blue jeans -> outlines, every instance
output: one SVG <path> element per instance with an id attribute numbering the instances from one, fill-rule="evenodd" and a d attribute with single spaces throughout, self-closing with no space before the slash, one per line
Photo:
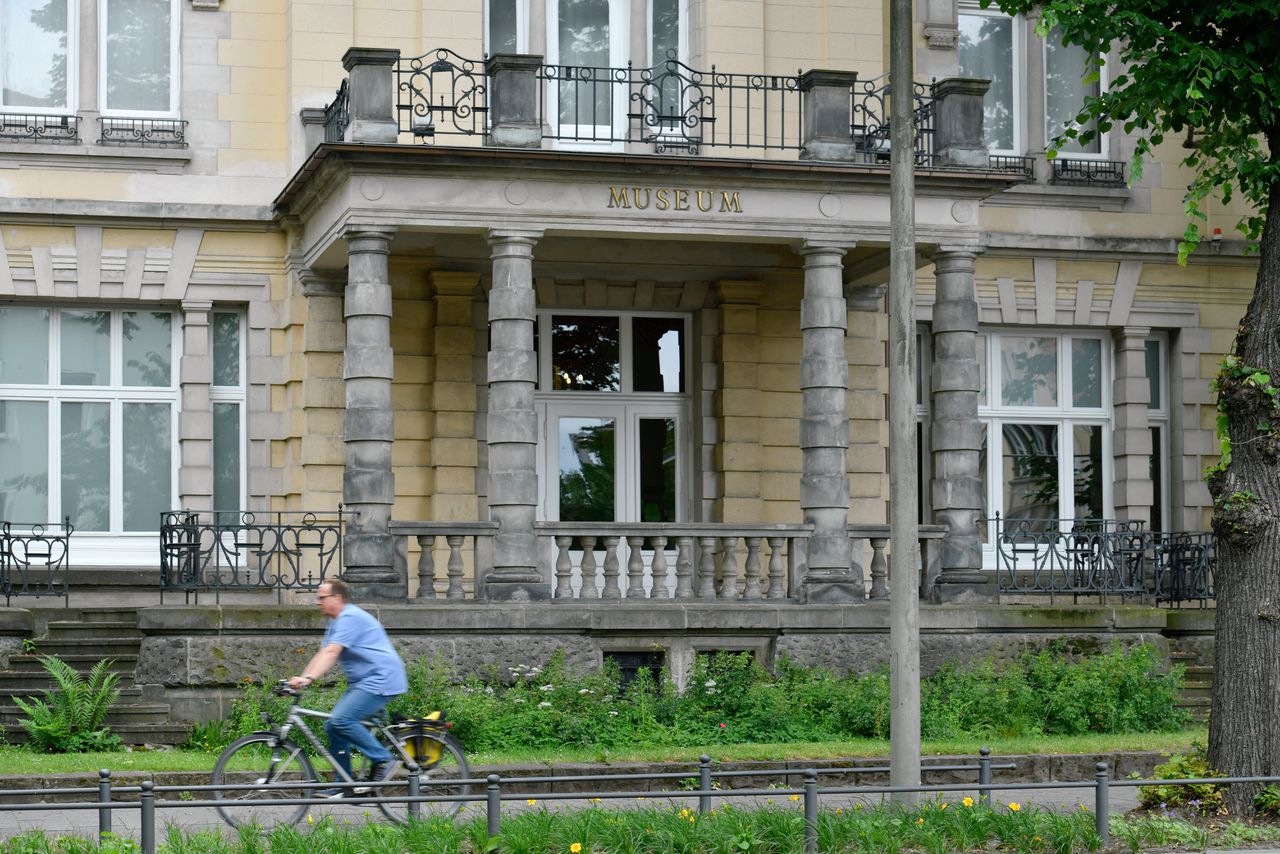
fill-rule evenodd
<path id="1" fill-rule="evenodd" d="M 390 698 L 351 687 L 339 700 L 325 724 L 325 729 L 333 757 L 347 774 L 351 775 L 350 751 L 353 746 L 366 756 L 371 763 L 386 761 L 391 758 L 391 753 L 374 738 L 372 734 L 361 722 L 382 709 Z"/>

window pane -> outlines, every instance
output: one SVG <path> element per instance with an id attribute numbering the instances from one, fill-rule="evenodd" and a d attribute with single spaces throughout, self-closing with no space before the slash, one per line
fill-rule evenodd
<path id="1" fill-rule="evenodd" d="M 976 352 L 979 370 L 979 393 L 980 405 L 986 405 L 988 400 L 987 384 L 988 364 L 988 342 L 986 334 L 979 334 L 976 341 Z"/>
<path id="2" fill-rule="evenodd" d="M 234 313 L 214 313 L 212 327 L 213 339 L 213 385 L 236 387 L 241 386 L 240 367 L 240 316 Z"/>
<path id="3" fill-rule="evenodd" d="M 1100 519 L 1104 517 L 1102 455 L 1102 427 L 1098 425 L 1078 425 L 1073 427 L 1074 447 L 1073 465 L 1074 479 L 1074 519 Z"/>
<path id="4" fill-rule="evenodd" d="M 80 531 L 109 531 L 110 493 L 109 489 L 110 447 L 109 404 L 66 402 L 61 405 L 62 516 L 69 516 L 74 527 Z"/>
<path id="5" fill-rule="evenodd" d="M 642 522 L 676 522 L 676 426 L 674 418 L 644 418 L 639 420 L 640 459 L 640 505 Z"/>
<path id="6" fill-rule="evenodd" d="M 101 386 L 110 384 L 110 312 L 63 310 L 61 314 L 61 384 L 66 385 L 84 385 Z"/>
<path id="7" fill-rule="evenodd" d="M 0 400 L 0 520 L 16 522 L 49 522 L 48 503 L 48 455 L 48 404 L 42 401 L 26 401 Z"/>
<path id="8" fill-rule="evenodd" d="M 69 35 L 68 0 L 4 0 L 0 5 L 0 70 L 4 107 L 69 111 L 69 73 L 68 50 Z"/>
<path id="9" fill-rule="evenodd" d="M 213 403 L 213 459 L 214 479 L 213 510 L 218 511 L 239 511 L 241 507 L 240 462 L 241 445 L 240 432 L 240 405 L 235 403 Z"/>
<path id="10" fill-rule="evenodd" d="M 558 65 L 603 68 L 610 66 L 610 28 L 608 0 L 560 0 L 558 29 L 559 51 Z M 613 88 L 609 74 L 595 75 L 588 72 L 583 74 L 567 74 L 576 81 L 559 83 L 559 111 L 561 124 L 586 125 L 609 125 L 611 121 L 610 93 Z"/>
<path id="11" fill-rule="evenodd" d="M 1145 352 L 1146 374 L 1149 384 L 1149 398 L 1148 409 L 1163 409 L 1163 402 L 1161 392 L 1161 346 L 1158 340 L 1151 339 L 1145 342 Z"/>
<path id="12" fill-rule="evenodd" d="M 653 66 L 658 66 L 669 58 L 680 59 L 679 8 L 680 0 L 650 0 L 652 15 L 652 25 L 651 62 Z"/>
<path id="13" fill-rule="evenodd" d="M 1000 340 L 1001 348 L 1001 403 L 1007 406 L 1057 406 L 1057 339 L 1052 337 L 1001 336 Z"/>
<path id="14" fill-rule="evenodd" d="M 992 502 L 990 498 L 991 486 L 988 468 L 988 424 L 984 422 L 980 424 L 981 437 L 979 455 L 979 478 L 981 482 L 981 520 L 987 520 L 991 518 L 990 509 Z M 981 542 L 986 545 L 990 539 L 990 524 L 984 521 L 979 524 Z"/>
<path id="15" fill-rule="evenodd" d="M 517 30 L 518 23 L 517 12 L 517 0 L 489 0 L 488 6 L 489 44 L 489 55 L 502 53 L 507 54 L 516 53 L 518 49 Z"/>
<path id="16" fill-rule="evenodd" d="M 1152 448 L 1149 470 L 1153 486 L 1153 504 L 1151 508 L 1151 530 L 1159 532 L 1164 530 L 1163 519 L 1164 491 L 1163 464 L 1163 428 L 1153 425 L 1150 429 Z"/>
<path id="17" fill-rule="evenodd" d="M 614 419 L 565 417 L 559 421 L 559 467 L 560 521 L 615 522 L 615 442 L 616 428 Z"/>
<path id="18" fill-rule="evenodd" d="M 1057 427 L 1053 425 L 1005 424 L 1003 428 L 1003 516 L 1009 520 L 1039 520 L 1044 526 L 1032 526 L 1033 530 L 1053 530 L 1059 514 L 1058 436 Z"/>
<path id="19" fill-rule="evenodd" d="M 124 386 L 169 387 L 172 383 L 172 315 L 167 312 L 124 312 L 122 323 L 123 345 L 123 382 Z"/>
<path id="20" fill-rule="evenodd" d="M 1098 408 L 1102 407 L 1102 348 L 1100 339 L 1084 338 L 1073 338 L 1071 342 L 1072 350 L 1072 403 L 1073 407 Z"/>
<path id="21" fill-rule="evenodd" d="M 166 403 L 124 403 L 122 407 L 123 431 L 123 522 L 125 531 L 159 531 L 160 513 L 171 509 L 172 457 L 172 407 Z"/>
<path id="22" fill-rule="evenodd" d="M 677 318 L 659 318 L 635 317 L 632 324 L 633 387 L 635 391 L 679 393 L 684 392 L 683 369 L 683 342 L 684 322 Z"/>
<path id="23" fill-rule="evenodd" d="M 615 317 L 579 316 L 554 316 L 552 320 L 553 390 L 591 391 L 616 391 L 620 390 L 619 335 L 619 320 Z"/>
<path id="24" fill-rule="evenodd" d="M 1015 143 L 1015 99 L 1013 65 L 1013 20 L 1006 17 L 987 15 L 962 15 L 958 17 L 959 31 L 958 53 L 961 77 L 990 79 L 991 83 L 984 100 L 984 141 L 990 149 L 1011 151 Z"/>
<path id="25" fill-rule="evenodd" d="M 170 80 L 171 68 L 171 0 L 105 0 L 105 60 L 106 108 L 115 111 L 166 112 L 172 109 Z"/>
<path id="26" fill-rule="evenodd" d="M 48 309 L 0 307 L 0 384 L 48 384 L 48 343 L 50 322 Z"/>
<path id="27" fill-rule="evenodd" d="M 1083 106 L 1085 97 L 1100 95 L 1100 82 L 1096 79 L 1086 83 L 1084 78 L 1097 69 L 1089 69 L 1085 50 L 1078 45 L 1063 45 L 1060 31 L 1056 28 L 1045 38 L 1045 90 L 1046 112 L 1046 141 L 1050 142 L 1066 127 L 1075 127 L 1079 130 L 1096 128 L 1096 122 L 1078 126 L 1075 120 Z M 1064 152 L 1101 153 L 1101 139 L 1096 137 L 1083 147 L 1078 140 L 1070 140 L 1060 148 Z"/>

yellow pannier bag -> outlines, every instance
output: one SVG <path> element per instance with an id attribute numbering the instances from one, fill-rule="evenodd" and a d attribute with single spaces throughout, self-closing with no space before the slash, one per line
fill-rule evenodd
<path id="1" fill-rule="evenodd" d="M 390 728 L 402 742 L 406 753 L 422 768 L 430 767 L 439 762 L 443 751 L 442 739 L 447 729 L 447 723 L 441 719 L 441 712 L 435 711 L 423 717 L 408 719 L 398 722 Z"/>

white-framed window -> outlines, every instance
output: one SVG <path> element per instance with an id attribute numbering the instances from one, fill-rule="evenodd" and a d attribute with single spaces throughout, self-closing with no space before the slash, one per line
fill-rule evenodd
<path id="1" fill-rule="evenodd" d="M 1027 146 L 1024 135 L 1025 117 L 1025 29 L 1022 17 L 1011 17 L 996 11 L 979 9 L 975 4 L 962 6 L 958 14 L 958 47 L 959 72 L 962 77 L 989 79 L 991 83 L 984 100 L 984 140 L 992 153 L 1022 154 Z"/>
<path id="2" fill-rule="evenodd" d="M 674 522 L 687 520 L 690 510 L 691 457 L 689 375 L 689 316 L 654 313 L 613 313 L 575 309 L 543 311 L 538 318 L 539 389 L 537 406 L 543 435 L 538 450 L 541 489 L 540 516 L 547 520 L 593 522 Z"/>
<path id="3" fill-rule="evenodd" d="M 561 136 L 573 138 L 571 145 L 599 141 L 608 144 L 625 130 L 628 88 L 617 85 L 608 69 L 626 67 L 629 41 L 629 8 L 626 0 L 547 0 L 547 63 L 559 67 L 557 81 L 548 85 L 549 114 L 555 117 Z"/>
<path id="4" fill-rule="evenodd" d="M 0 307 L 0 408 L 4 409 L 5 434 L 0 441 L 0 514 L 11 521 L 46 522 L 70 517 L 81 548 L 117 548 L 131 538 L 139 560 L 153 559 L 161 512 L 172 509 L 177 479 L 177 416 L 180 402 L 175 355 L 180 352 L 178 324 L 172 311 L 156 308 L 45 307 L 9 304 Z"/>
<path id="5" fill-rule="evenodd" d="M 244 319 L 242 312 L 214 310 L 211 315 L 213 374 L 210 392 L 213 421 L 213 508 L 216 514 L 234 514 L 245 509 L 245 468 L 243 451 L 246 419 L 245 332 Z"/>
<path id="6" fill-rule="evenodd" d="M 50 115 L 69 115 L 75 113 L 78 78 L 78 2 L 74 0 L 3 0 L 0 4 L 0 109 L 8 112 Z"/>
<path id="7" fill-rule="evenodd" d="M 986 480 L 987 517 L 999 514 L 1005 520 L 1031 520 L 1048 530 L 1079 519 L 1113 517 L 1111 485 L 1111 349 L 1104 333 L 1089 331 L 1054 331 L 1030 328 L 985 330 L 980 339 L 979 361 L 982 384 L 978 414 L 985 431 L 983 470 Z M 990 531 L 983 531 L 985 541 L 990 542 Z"/>
<path id="8" fill-rule="evenodd" d="M 918 520 L 921 524 L 928 523 L 931 511 L 930 488 L 932 477 L 932 454 L 929 429 L 931 397 L 931 335 L 928 328 L 918 325 L 916 336 L 916 397 L 915 402 L 918 505 Z"/>
<path id="9" fill-rule="evenodd" d="M 1168 380 L 1166 367 L 1168 363 L 1168 340 L 1163 334 L 1156 334 L 1145 341 L 1145 362 L 1150 396 L 1147 415 L 1152 445 L 1150 476 L 1153 486 L 1153 505 L 1151 509 L 1150 529 L 1154 531 L 1165 531 L 1171 523 L 1171 509 L 1169 501 L 1170 411 Z"/>
<path id="10" fill-rule="evenodd" d="M 1055 28 L 1043 39 L 1044 61 L 1045 138 L 1047 144 L 1066 128 L 1086 129 L 1075 122 L 1087 96 L 1099 96 L 1103 90 L 1105 65 L 1092 60 L 1080 45 L 1063 45 L 1059 29 Z M 1104 133 L 1083 144 L 1078 140 L 1070 140 L 1061 148 L 1061 152 L 1076 157 L 1105 157 L 1108 152 Z M 1089 129 L 1096 128 L 1096 121 L 1090 123 Z"/>
<path id="11" fill-rule="evenodd" d="M 99 0 L 99 78 L 100 108 L 103 115 L 151 118 L 174 118 L 178 116 L 179 91 L 180 0 Z"/>
<path id="12" fill-rule="evenodd" d="M 527 49 L 528 15 L 528 0 L 487 0 L 485 7 L 486 20 L 485 25 L 485 49 L 487 55 L 525 53 Z"/>
<path id="13" fill-rule="evenodd" d="M 649 34 L 648 44 L 649 48 L 648 66 L 652 68 L 658 67 L 670 58 L 687 63 L 688 51 L 688 7 L 687 0 L 649 0 L 648 30 Z"/>

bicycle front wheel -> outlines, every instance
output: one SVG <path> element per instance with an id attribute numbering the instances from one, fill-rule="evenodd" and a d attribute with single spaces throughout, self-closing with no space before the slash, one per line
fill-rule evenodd
<path id="1" fill-rule="evenodd" d="M 470 786 L 462 782 L 470 778 L 470 770 L 461 744 L 449 734 L 442 733 L 422 737 L 440 743 L 441 749 L 439 761 L 421 771 L 420 795 L 425 798 L 439 798 L 469 794 Z M 408 797 L 406 758 L 410 757 L 401 741 L 391 749 L 401 760 L 387 785 L 379 787 L 379 791 L 370 794 L 383 797 Z M 460 813 L 467 802 L 447 800 L 428 800 L 417 804 L 419 815 L 424 818 L 433 816 L 452 817 Z M 410 815 L 408 803 L 379 803 L 380 810 L 391 820 L 400 824 L 408 823 Z"/>
<path id="2" fill-rule="evenodd" d="M 314 797 L 314 789 L 299 788 L 297 784 L 314 783 L 317 779 L 309 759 L 300 746 L 290 741 L 279 741 L 269 733 L 256 733 L 241 738 L 229 745 L 219 758 L 212 773 L 212 785 L 220 787 L 212 792 L 214 799 L 228 802 L 218 807 L 218 813 L 235 828 L 256 827 L 264 831 L 297 823 L 311 808 L 305 804 L 272 804 L 260 802 L 290 800 Z"/>

